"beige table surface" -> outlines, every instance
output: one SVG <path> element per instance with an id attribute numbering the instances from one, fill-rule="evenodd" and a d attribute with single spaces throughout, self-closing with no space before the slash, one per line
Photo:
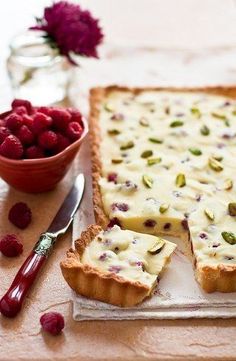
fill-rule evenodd
<path id="1" fill-rule="evenodd" d="M 31 360 L 81 360 L 138 360 L 236 360 L 236 320 L 205 320 L 139 321 L 73 322 L 71 312 L 71 294 L 60 273 L 59 264 L 71 242 L 71 235 L 69 232 L 57 245 L 37 283 L 27 298 L 23 312 L 16 319 L 11 320 L 0 317 L 0 361 Z M 84 0 L 80 2 L 93 9 L 96 14 L 100 16 L 106 29 L 107 41 L 120 45 L 129 43 L 165 49 L 191 49 L 198 52 L 210 48 L 212 53 L 216 47 L 221 60 L 225 50 L 227 59 L 231 56 L 236 43 L 236 10 L 234 1 L 228 0 L 99 0 Z M 24 244 L 24 253 L 18 258 L 10 260 L 0 256 L 0 296 L 6 291 L 17 270 L 41 232 L 45 230 L 70 186 L 73 176 L 77 173 L 78 161 L 66 178 L 55 191 L 39 195 L 27 195 L 8 188 L 6 184 L 0 180 L 0 236 L 6 233 L 17 233 L 22 237 Z M 32 14 L 37 15 L 42 5 L 49 2 L 41 0 L 34 1 L 30 0 L 8 0 L 0 11 L 0 49 L 0 108 L 7 108 L 11 97 L 3 65 L 7 54 L 6 46 L 11 36 L 31 23 Z M 7 222 L 7 214 L 10 207 L 15 201 L 26 201 L 33 210 L 33 222 L 27 230 L 19 231 Z M 40 315 L 47 311 L 58 311 L 64 315 L 67 324 L 61 336 L 55 337 L 41 333 L 39 322 Z M 216 64 L 214 69 L 210 66 L 208 77 L 199 73 L 195 78 L 199 83 L 209 82 L 236 83 L 236 68 L 231 58 L 227 70 L 220 64 Z M 186 65 L 191 61 L 191 55 L 185 59 Z M 8 26 L 9 18 L 14 25 Z M 82 77 L 82 81 L 86 83 L 86 76 Z M 170 74 L 168 79 L 171 83 Z"/>

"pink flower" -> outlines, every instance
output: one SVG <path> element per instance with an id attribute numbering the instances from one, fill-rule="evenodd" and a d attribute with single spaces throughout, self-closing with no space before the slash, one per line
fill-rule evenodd
<path id="1" fill-rule="evenodd" d="M 58 1 L 51 6 L 45 8 L 43 18 L 37 20 L 37 25 L 30 28 L 34 30 L 41 30 L 47 33 L 46 37 L 51 45 L 59 48 L 61 54 L 67 56 L 70 61 L 75 64 L 73 60 L 71 59 L 70 54 L 72 52 L 79 55 L 90 57 L 98 57 L 97 50 L 97 46 L 103 41 L 103 34 L 97 19 L 93 18 L 90 12 L 85 10 L 81 10 L 80 6 L 66 1 Z"/>

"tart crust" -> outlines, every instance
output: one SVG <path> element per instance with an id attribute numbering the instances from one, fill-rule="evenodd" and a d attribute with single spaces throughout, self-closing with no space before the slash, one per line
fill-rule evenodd
<path id="1" fill-rule="evenodd" d="M 67 256 L 66 260 L 60 263 L 62 273 L 66 281 L 73 290 L 77 293 L 87 297 L 122 307 L 128 307 L 133 306 L 141 302 L 151 294 L 152 289 L 145 285 L 139 282 L 133 282 L 125 279 L 115 274 L 104 274 L 97 269 L 86 264 L 81 264 L 81 257 L 86 247 L 95 237 L 99 233 L 104 229 L 97 225 L 90 225 L 81 235 L 81 236 L 75 243 L 75 250 L 71 249 L 67 252 Z"/>
<path id="2" fill-rule="evenodd" d="M 109 220 L 103 209 L 103 204 L 99 184 L 99 180 L 102 173 L 102 165 L 100 155 L 100 142 L 101 140 L 99 124 L 98 120 L 100 111 L 99 108 L 101 101 L 111 92 L 115 90 L 126 92 L 131 92 L 136 95 L 144 91 L 153 91 L 188 92 L 201 92 L 209 94 L 225 96 L 231 98 L 236 98 L 236 86 L 225 87 L 223 86 L 186 88 L 164 87 L 153 87 L 137 88 L 121 87 L 114 85 L 113 86 L 92 88 L 90 91 L 90 114 L 89 118 L 90 132 L 89 130 L 91 149 L 92 171 L 93 193 L 93 198 L 94 210 L 96 222 L 104 228 L 108 225 Z M 208 265 L 204 266 L 196 267 L 196 263 L 193 256 L 192 258 L 195 270 L 195 276 L 202 288 L 207 292 L 213 292 L 217 291 L 222 292 L 236 292 L 236 266 L 227 266 L 223 265 L 213 266 Z M 191 238 L 189 237 L 190 245 L 191 247 Z M 174 236 L 180 236 L 172 234 Z"/>

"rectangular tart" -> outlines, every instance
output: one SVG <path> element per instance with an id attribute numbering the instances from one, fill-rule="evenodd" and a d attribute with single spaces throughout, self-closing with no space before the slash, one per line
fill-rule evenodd
<path id="1" fill-rule="evenodd" d="M 236 194 L 235 190 L 236 158 L 236 88 L 217 87 L 188 89 L 158 88 L 134 89 L 113 86 L 105 88 L 93 88 L 90 94 L 90 136 L 92 155 L 93 197 L 96 221 L 104 228 L 108 224 L 119 224 L 123 228 L 144 233 L 178 236 L 186 240 L 186 245 L 191 249 L 196 278 L 204 290 L 208 292 L 218 291 L 225 292 L 236 292 Z"/>
<path id="2" fill-rule="evenodd" d="M 105 302 L 124 307 L 136 305 L 152 294 L 158 279 L 163 271 L 176 247 L 176 245 L 170 242 L 155 236 L 143 234 L 126 230 L 122 230 L 116 225 L 104 231 L 100 226 L 95 225 L 91 225 L 81 234 L 81 238 L 75 242 L 75 250 L 70 250 L 67 255 L 67 259 L 61 263 L 61 268 L 64 278 L 72 289 L 78 294 Z"/>

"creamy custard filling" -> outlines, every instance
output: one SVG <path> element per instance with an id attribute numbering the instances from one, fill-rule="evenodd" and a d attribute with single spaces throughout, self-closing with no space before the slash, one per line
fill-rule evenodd
<path id="1" fill-rule="evenodd" d="M 128 92 L 112 91 L 101 105 L 100 113 L 102 174 L 100 184 L 105 213 L 110 217 L 118 219 L 124 228 L 152 234 L 159 232 L 178 235 L 187 230 L 189 225 L 192 238 L 193 251 L 198 264 L 236 264 L 236 194 L 235 190 L 236 158 L 236 102 L 228 98 L 198 93 L 144 91 L 136 96 Z"/>
<path id="2" fill-rule="evenodd" d="M 113 228 L 99 233 L 86 248 L 84 252 L 81 260 L 83 264 L 88 264 L 104 273 L 116 274 L 123 278 L 134 282 L 138 281 L 152 289 L 156 282 L 158 276 L 165 266 L 176 247 L 176 245 L 170 242 L 164 240 L 158 237 L 138 233 L 126 230 L 121 230 L 119 226 L 114 226 Z"/>

